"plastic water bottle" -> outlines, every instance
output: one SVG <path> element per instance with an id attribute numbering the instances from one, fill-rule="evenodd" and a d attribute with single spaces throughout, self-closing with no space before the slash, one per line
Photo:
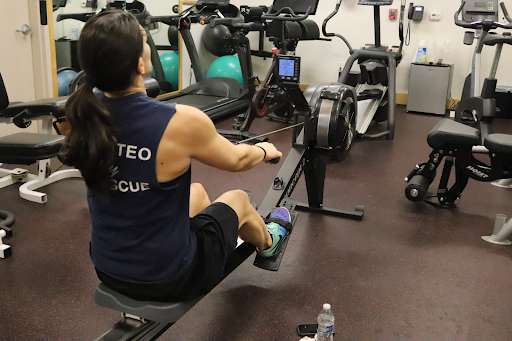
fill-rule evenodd
<path id="1" fill-rule="evenodd" d="M 331 309 L 331 305 L 327 303 L 323 305 L 323 309 L 318 316 L 317 320 L 318 324 L 316 340 L 319 341 L 332 341 L 334 332 L 334 323 L 335 319 L 332 313 Z"/>
<path id="2" fill-rule="evenodd" d="M 427 44 L 426 40 L 421 40 L 418 45 L 416 58 L 416 62 L 422 63 L 426 63 L 427 61 Z"/>
<path id="3" fill-rule="evenodd" d="M 79 31 L 78 29 L 74 24 L 71 28 L 71 32 L 72 40 L 78 40 L 79 36 Z"/>

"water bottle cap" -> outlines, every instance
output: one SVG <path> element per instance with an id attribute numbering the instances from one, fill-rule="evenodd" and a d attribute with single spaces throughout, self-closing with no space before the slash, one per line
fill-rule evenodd
<path id="1" fill-rule="evenodd" d="M 331 309 L 331 305 L 327 303 L 323 304 L 323 309 L 326 310 L 330 310 Z"/>

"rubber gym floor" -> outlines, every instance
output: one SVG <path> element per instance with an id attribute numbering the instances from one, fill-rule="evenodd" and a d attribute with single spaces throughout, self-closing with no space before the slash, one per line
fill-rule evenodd
<path id="1" fill-rule="evenodd" d="M 427 161 L 430 150 L 426 142 L 427 133 L 440 120 L 439 116 L 406 113 L 404 106 L 399 106 L 396 119 L 396 135 L 394 140 L 360 140 L 355 143 L 344 161 L 327 167 L 324 206 L 351 209 L 358 205 L 365 205 L 365 217 L 358 221 L 300 212 L 279 271 L 270 272 L 253 267 L 253 255 L 165 333 L 160 340 L 300 340 L 295 327 L 301 323 L 314 323 L 323 303 L 331 303 L 336 319 L 336 340 L 461 340 L 467 341 L 512 340 L 512 248 L 485 243 L 480 237 L 491 234 L 496 213 L 512 215 L 512 195 L 509 190 L 470 180 L 456 210 L 442 210 L 423 203 L 409 202 L 404 195 L 404 178 L 416 163 Z M 0 340 L 92 340 L 104 333 L 121 317 L 119 313 L 95 305 L 92 297 L 98 282 L 88 255 L 90 224 L 83 180 L 65 180 L 46 187 L 49 202 L 41 205 L 20 199 L 16 184 L 0 190 L 0 208 L 15 213 L 14 237 L 5 242 L 13 247 L 13 257 L 0 260 Z M 212 200 L 225 191 L 238 188 L 253 190 L 255 203 L 261 202 L 280 166 L 263 164 L 245 173 L 225 173 L 194 162 L 192 180 L 203 183 Z M 271 141 L 286 155 L 291 147 L 291 130 L 271 135 Z M 262 133 L 282 127 L 280 123 L 260 119 L 254 122 L 251 132 Z M 512 121 L 495 120 L 496 132 L 512 133 Z M 303 178 L 292 196 L 299 201 L 307 201 Z M 228 118 L 216 125 L 225 129 L 231 126 L 232 118 Z"/>

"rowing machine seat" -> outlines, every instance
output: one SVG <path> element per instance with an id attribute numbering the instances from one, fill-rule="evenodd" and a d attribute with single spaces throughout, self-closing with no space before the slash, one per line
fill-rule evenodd
<path id="1" fill-rule="evenodd" d="M 95 302 L 100 306 L 104 307 L 159 323 L 174 323 L 193 307 L 203 296 L 189 301 L 179 302 L 166 302 L 140 301 L 132 299 L 110 288 L 101 282 L 97 288 L 94 295 Z"/>

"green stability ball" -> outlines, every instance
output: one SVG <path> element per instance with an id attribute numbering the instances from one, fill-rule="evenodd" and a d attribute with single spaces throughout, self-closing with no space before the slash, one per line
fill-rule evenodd
<path id="1" fill-rule="evenodd" d="M 160 59 L 164 73 L 166 81 L 172 84 L 173 91 L 178 90 L 179 84 L 179 56 L 177 52 L 173 51 L 164 54 L 160 56 Z M 152 76 L 154 79 L 155 75 L 153 71 Z"/>
<path id="2" fill-rule="evenodd" d="M 218 77 L 223 77 L 232 78 L 238 81 L 241 85 L 245 85 L 244 84 L 240 63 L 238 57 L 229 55 L 220 57 L 213 62 L 210 66 L 207 73 L 207 78 Z"/>

